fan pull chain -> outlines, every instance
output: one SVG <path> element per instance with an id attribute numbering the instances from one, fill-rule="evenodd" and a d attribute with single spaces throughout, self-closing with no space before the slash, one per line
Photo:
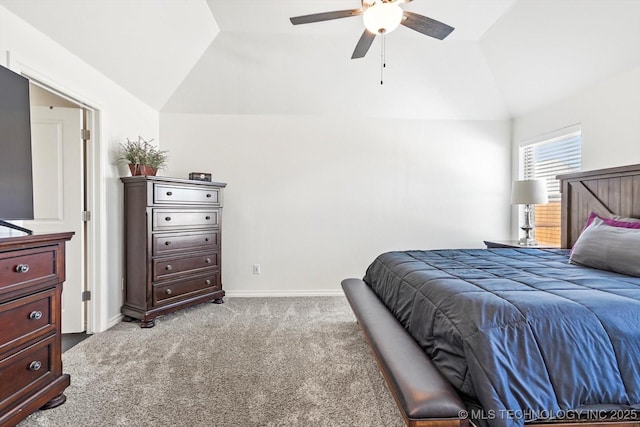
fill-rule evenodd
<path id="1" fill-rule="evenodd" d="M 382 86 L 383 84 L 383 72 L 385 67 L 386 69 L 386 39 L 384 30 L 381 30 L 382 39 L 381 44 L 381 80 L 380 82 Z"/>

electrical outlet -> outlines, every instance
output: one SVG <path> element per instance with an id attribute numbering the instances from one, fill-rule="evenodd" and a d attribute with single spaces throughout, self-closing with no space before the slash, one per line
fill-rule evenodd
<path id="1" fill-rule="evenodd" d="M 254 264 L 253 267 L 253 274 L 257 274 L 255 275 L 261 274 L 261 268 L 260 264 Z"/>

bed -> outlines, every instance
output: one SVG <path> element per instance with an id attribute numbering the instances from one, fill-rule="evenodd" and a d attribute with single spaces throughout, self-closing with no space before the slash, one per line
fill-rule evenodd
<path id="1" fill-rule="evenodd" d="M 346 279 L 342 283 L 345 294 L 389 388 L 408 426 L 430 427 L 485 425 L 501 427 L 555 425 L 640 426 L 640 278 L 567 263 L 570 249 L 578 239 L 588 218 L 594 213 L 606 219 L 614 215 L 640 218 L 640 164 L 561 176 L 562 206 L 562 250 L 518 249 L 489 249 L 391 252 L 380 256 L 370 265 L 364 279 Z"/>

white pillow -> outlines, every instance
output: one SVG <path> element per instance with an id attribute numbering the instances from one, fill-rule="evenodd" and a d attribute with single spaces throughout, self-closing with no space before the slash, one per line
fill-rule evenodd
<path id="1" fill-rule="evenodd" d="M 640 222 L 640 218 L 626 217 L 615 215 L 612 218 L 615 220 L 619 221 L 628 222 Z"/>
<path id="2" fill-rule="evenodd" d="M 593 222 L 583 231 L 574 245 L 570 258 L 571 263 L 614 272 L 640 277 L 640 229 L 633 229 L 613 226 L 606 224 L 599 218 L 595 218 Z"/>

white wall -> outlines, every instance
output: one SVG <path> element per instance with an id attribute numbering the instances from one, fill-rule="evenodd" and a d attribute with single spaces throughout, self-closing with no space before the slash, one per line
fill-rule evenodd
<path id="1" fill-rule="evenodd" d="M 592 87 L 562 101 L 534 112 L 519 117 L 514 120 L 514 148 L 521 142 L 577 123 L 582 124 L 583 170 L 589 170 L 640 163 L 640 67 L 637 66 L 603 81 Z M 513 153 L 517 157 L 517 149 Z"/>
<path id="2" fill-rule="evenodd" d="M 122 185 L 119 180 L 119 171 L 111 162 L 110 151 L 126 137 L 144 136 L 148 138 L 157 138 L 159 131 L 159 118 L 158 113 L 56 43 L 20 19 L 0 5 L 0 64 L 7 66 L 6 52 L 10 52 L 11 66 L 99 110 L 99 127 L 93 143 L 98 145 L 101 161 L 89 166 L 89 175 L 95 177 L 98 190 L 96 195 L 102 210 L 93 213 L 93 225 L 97 230 L 97 253 L 93 253 L 100 268 L 95 286 L 99 295 L 93 295 L 101 302 L 94 311 L 95 318 L 91 320 L 95 331 L 104 330 L 118 320 L 122 301 L 121 285 L 122 269 Z"/>
<path id="3" fill-rule="evenodd" d="M 340 281 L 347 277 L 362 277 L 368 264 L 380 253 L 388 250 L 483 247 L 482 239 L 509 238 L 510 219 L 509 194 L 511 150 L 509 121 L 443 121 L 346 118 L 335 116 L 286 116 L 164 114 L 160 115 L 162 145 L 170 154 L 168 176 L 185 177 L 192 171 L 212 173 L 215 180 L 229 183 L 224 196 L 223 235 L 223 284 L 229 294 L 314 294 L 339 291 Z M 262 265 L 262 275 L 252 275 L 252 264 Z"/>

